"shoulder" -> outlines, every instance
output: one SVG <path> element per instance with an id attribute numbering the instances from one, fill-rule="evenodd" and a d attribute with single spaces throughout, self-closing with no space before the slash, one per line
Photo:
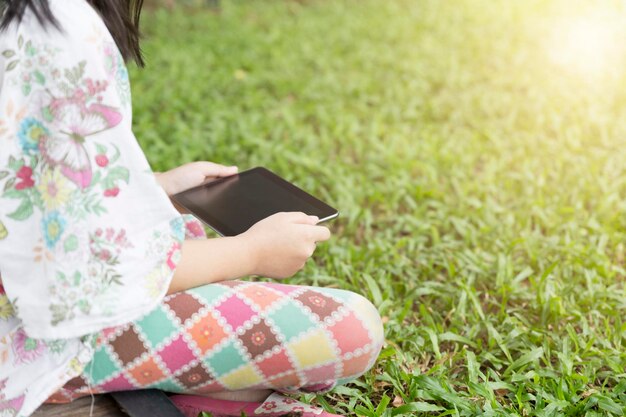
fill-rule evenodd
<path id="1" fill-rule="evenodd" d="M 51 11 L 58 24 L 57 28 L 52 23 L 42 24 L 30 8 L 26 10 L 22 19 L 19 23 L 15 22 L 0 33 L 0 45 L 1 51 L 17 48 L 16 53 L 28 54 L 29 50 L 21 48 L 29 41 L 33 44 L 47 44 L 62 49 L 66 47 L 74 47 L 84 45 L 95 44 L 104 39 L 111 39 L 106 26 L 98 14 L 89 4 L 86 0 L 48 0 Z"/>
<path id="2" fill-rule="evenodd" d="M 5 30 L 0 33 L 0 93 L 18 84 L 26 97 L 30 90 L 43 85 L 46 80 L 66 78 L 71 82 L 85 71 L 95 78 L 113 78 L 118 61 L 122 62 L 112 37 L 102 19 L 86 0 L 48 0 L 51 11 L 58 24 L 58 28 L 51 24 L 42 25 L 30 9 L 25 13 L 21 22 L 12 24 Z"/>

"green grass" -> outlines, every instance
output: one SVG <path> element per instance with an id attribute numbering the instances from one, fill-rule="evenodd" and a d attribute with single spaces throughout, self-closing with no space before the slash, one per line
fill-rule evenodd
<path id="1" fill-rule="evenodd" d="M 626 411 L 626 293 L 624 288 L 626 249 L 626 82 L 619 72 L 590 79 L 552 63 L 544 47 L 554 20 L 563 14 L 584 10 L 568 1 L 510 0 L 320 1 L 224 1 L 221 12 L 180 9 L 151 11 L 144 15 L 146 70 L 132 70 L 135 132 L 155 169 L 164 170 L 192 160 L 211 160 L 246 168 L 263 164 L 340 208 L 340 218 L 332 223 L 334 239 L 318 248 L 313 262 L 288 282 L 339 287 L 363 293 L 377 305 L 386 322 L 387 343 L 375 368 L 361 379 L 324 397 L 304 397 L 337 412 L 366 416 L 435 415 L 623 415 Z"/>

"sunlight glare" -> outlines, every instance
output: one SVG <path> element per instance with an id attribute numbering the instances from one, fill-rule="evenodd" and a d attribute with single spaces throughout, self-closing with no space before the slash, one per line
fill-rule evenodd
<path id="1" fill-rule="evenodd" d="M 595 13 L 562 20 L 553 25 L 553 35 L 548 46 L 550 55 L 553 61 L 564 69 L 590 79 L 594 79 L 604 75 L 613 74 L 623 71 L 624 58 L 626 50 L 626 21 L 623 15 L 613 12 Z"/>

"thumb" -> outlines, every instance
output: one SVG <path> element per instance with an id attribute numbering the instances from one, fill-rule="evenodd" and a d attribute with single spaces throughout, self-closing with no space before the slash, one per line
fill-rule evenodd
<path id="1" fill-rule="evenodd" d="M 222 166 L 218 175 L 223 176 L 232 175 L 238 172 L 238 167 L 236 166 Z"/>
<path id="2" fill-rule="evenodd" d="M 306 217 L 308 217 L 308 221 L 307 223 L 312 225 L 316 225 L 319 221 L 319 217 L 312 215 L 310 215 Z"/>
<path id="3" fill-rule="evenodd" d="M 209 177 L 217 177 L 231 175 L 237 173 L 238 169 L 237 166 L 226 166 L 207 161 L 203 161 L 198 164 L 204 176 Z"/>

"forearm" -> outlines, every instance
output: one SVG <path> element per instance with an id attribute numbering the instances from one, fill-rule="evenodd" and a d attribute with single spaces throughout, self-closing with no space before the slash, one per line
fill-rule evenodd
<path id="1" fill-rule="evenodd" d="M 182 247 L 182 257 L 176 269 L 167 294 L 169 294 L 182 291 L 210 283 L 233 279 L 252 274 L 254 267 L 254 257 L 250 247 L 242 237 L 223 237 L 219 238 L 196 240 L 185 240 Z"/>

